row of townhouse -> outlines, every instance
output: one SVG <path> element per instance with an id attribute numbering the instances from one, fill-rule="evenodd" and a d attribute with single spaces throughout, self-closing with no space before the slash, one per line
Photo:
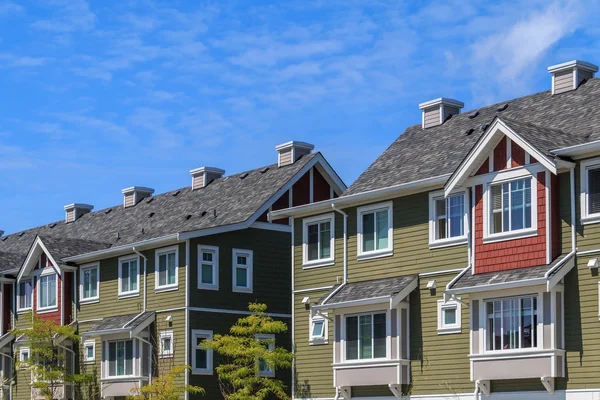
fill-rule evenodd
<path id="1" fill-rule="evenodd" d="M 600 79 L 593 79 L 598 67 L 587 62 L 573 61 L 550 67 L 551 90 L 462 113 L 463 103 L 445 97 L 420 104 L 422 123 L 408 128 L 340 197 L 271 212 L 271 219 L 292 218 L 293 340 L 296 356 L 293 383 L 295 399 L 500 399 L 600 399 L 600 325 L 598 261 L 600 254 Z"/>
<path id="2" fill-rule="evenodd" d="M 24 338 L 11 335 L 11 329 L 31 327 L 30 312 L 60 324 L 75 326 L 82 339 L 78 347 L 67 340 L 63 343 L 67 372 L 94 373 L 97 388 L 104 399 L 124 399 L 133 388 L 146 384 L 175 365 L 191 365 L 179 382 L 204 387 L 208 400 L 222 398 L 214 369 L 219 363 L 218 356 L 202 348 L 200 343 L 218 333 L 227 333 L 237 319 L 248 314 L 248 302 L 265 302 L 271 315 L 291 325 L 291 252 L 291 220 L 287 218 L 268 220 L 268 212 L 338 197 L 347 188 L 321 154 L 312 152 L 314 146 L 301 142 L 289 142 L 276 147 L 278 163 L 227 177 L 222 169 L 207 167 L 191 170 L 192 186 L 157 195 L 151 189 L 139 186 L 123 189 L 123 204 L 94 212 L 91 205 L 75 203 L 65 206 L 65 220 L 0 237 L 0 373 L 3 384 L 2 399 L 34 399 L 37 395 L 31 387 L 32 377 L 22 370 L 15 372 L 14 360 L 31 357 Z M 55 393 L 57 399 L 88 398 L 90 392 L 79 393 L 73 385 L 63 385 Z M 265 365 L 261 373 L 276 376 L 291 385 L 291 371 L 272 371 Z M 291 348 L 291 332 L 274 337 L 276 345 Z"/>

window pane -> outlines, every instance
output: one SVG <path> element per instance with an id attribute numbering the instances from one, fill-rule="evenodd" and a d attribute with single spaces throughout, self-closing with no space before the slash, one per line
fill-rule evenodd
<path id="1" fill-rule="evenodd" d="M 331 253 L 331 223 L 329 222 L 324 222 L 319 224 L 320 228 L 320 257 L 318 258 L 324 259 L 329 258 Z"/>
<path id="2" fill-rule="evenodd" d="M 492 227 L 491 232 L 496 233 L 502 232 L 502 189 L 501 185 L 496 185 L 491 187 L 491 193 L 492 213 L 492 217 L 491 221 Z"/>
<path id="3" fill-rule="evenodd" d="M 600 168 L 588 170 L 588 214 L 600 213 Z"/>
<path id="4" fill-rule="evenodd" d="M 169 353 L 171 350 L 171 341 L 170 337 L 164 337 L 163 340 L 163 352 Z"/>
<path id="5" fill-rule="evenodd" d="M 504 334 L 503 337 L 503 349 L 515 349 L 519 347 L 518 342 L 519 344 L 519 299 L 510 299 L 502 301 L 503 327 Z"/>
<path id="6" fill-rule="evenodd" d="M 449 205 L 449 237 L 461 237 L 464 233 L 464 199 L 463 195 L 456 195 L 458 196 L 453 196 L 448 199 Z"/>
<path id="7" fill-rule="evenodd" d="M 511 182 L 511 230 L 516 230 L 525 228 L 525 189 L 523 180 Z"/>
<path id="8" fill-rule="evenodd" d="M 533 347 L 533 336 L 532 338 L 533 330 L 533 306 L 531 298 L 525 298 L 521 300 L 521 325 L 522 327 L 521 348 L 529 348 Z"/>
<path id="9" fill-rule="evenodd" d="M 133 342 L 131 341 L 127 341 L 123 344 L 125 344 L 125 374 L 128 375 L 133 375 Z"/>
<path id="10" fill-rule="evenodd" d="M 435 202 L 435 213 L 436 235 L 436 239 L 444 239 L 447 237 L 446 222 L 446 199 L 436 199 Z"/>
<path id="11" fill-rule="evenodd" d="M 158 270 L 159 276 L 159 286 L 163 286 L 167 284 L 167 256 L 168 255 L 164 254 L 159 256 L 159 266 Z"/>
<path id="12" fill-rule="evenodd" d="M 116 345 L 116 362 L 117 364 L 116 369 L 116 373 L 119 377 L 125 374 L 125 348 L 124 342 L 117 342 Z"/>
<path id="13" fill-rule="evenodd" d="M 169 253 L 167 257 L 168 263 L 167 268 L 168 266 L 168 285 L 172 285 L 176 283 L 176 262 L 175 253 Z"/>
<path id="14" fill-rule="evenodd" d="M 312 334 L 313 337 L 322 337 L 324 332 L 324 321 L 322 320 L 315 320 L 317 321 L 313 321 L 313 325 Z"/>
<path id="15" fill-rule="evenodd" d="M 91 285 L 90 279 L 91 277 L 91 270 L 85 270 L 84 273 L 83 293 L 83 298 L 86 298 L 91 297 L 90 291 Z"/>
<path id="16" fill-rule="evenodd" d="M 137 283 L 138 275 L 138 271 L 137 260 L 133 260 L 129 262 L 129 270 L 130 268 L 129 277 L 129 290 L 134 291 L 138 290 Z"/>
<path id="17" fill-rule="evenodd" d="M 114 342 L 110 343 L 109 344 L 109 376 L 115 376 L 116 374 L 116 360 L 117 358 L 116 343 Z"/>
<path id="18" fill-rule="evenodd" d="M 359 359 L 368 359 L 372 358 L 372 344 L 373 334 L 372 330 L 373 326 L 372 315 L 360 315 L 359 318 Z"/>
<path id="19" fill-rule="evenodd" d="M 236 269 L 236 286 L 239 287 L 247 287 L 248 284 L 247 279 L 247 272 L 246 268 L 242 268 L 238 267 Z"/>
<path id="20" fill-rule="evenodd" d="M 203 252 L 202 256 L 202 260 L 208 262 L 212 262 L 213 260 L 213 253 L 211 252 Z"/>
<path id="21" fill-rule="evenodd" d="M 90 282 L 91 286 L 90 293 L 91 297 L 95 297 L 98 296 L 98 270 L 99 269 L 95 268 L 91 270 Z"/>
<path id="22" fill-rule="evenodd" d="M 40 290 L 40 306 L 43 307 L 47 307 L 47 291 L 48 293 L 47 281 L 46 277 L 41 277 L 39 282 Z"/>
<path id="23" fill-rule="evenodd" d="M 122 264 L 121 269 L 121 275 L 122 273 L 121 280 L 121 290 L 122 292 L 126 292 L 130 290 L 129 288 L 130 262 L 126 262 Z"/>
<path id="24" fill-rule="evenodd" d="M 351 360 L 358 359 L 358 317 L 346 317 L 346 359 Z"/>
<path id="25" fill-rule="evenodd" d="M 363 221 L 362 220 L 363 228 L 362 226 L 363 232 L 363 251 L 371 251 L 375 249 L 375 213 L 370 213 L 362 215 Z"/>
<path id="26" fill-rule="evenodd" d="M 207 359 L 207 351 L 202 348 L 201 345 L 206 339 L 201 337 L 196 337 L 196 350 L 195 348 L 196 356 L 196 363 L 195 368 L 198 369 L 206 369 L 208 368 Z"/>
<path id="27" fill-rule="evenodd" d="M 452 325 L 456 324 L 456 309 L 454 308 L 445 308 L 443 311 L 444 325 Z"/>
<path id="28" fill-rule="evenodd" d="M 386 333 L 386 314 L 377 314 L 373 316 L 374 324 L 373 328 L 374 344 L 374 351 L 373 358 L 382 358 L 386 357 L 386 342 L 387 338 Z"/>
<path id="29" fill-rule="evenodd" d="M 247 265 L 247 257 L 245 256 L 237 256 L 237 264 L 240 265 Z"/>
<path id="30" fill-rule="evenodd" d="M 57 305 L 56 298 L 56 282 L 57 276 L 55 275 L 50 275 L 52 276 L 48 276 L 48 297 L 47 306 L 50 307 L 55 306 Z"/>
<path id="31" fill-rule="evenodd" d="M 94 357 L 93 347 L 91 346 L 87 346 L 86 349 L 86 357 L 89 361 L 89 359 L 93 359 Z"/>
<path id="32" fill-rule="evenodd" d="M 308 231 L 308 245 L 307 243 L 308 251 L 308 260 L 318 260 L 318 244 L 319 234 L 318 230 L 319 228 L 319 224 L 314 224 L 312 225 L 308 225 L 307 229 Z"/>
<path id="33" fill-rule="evenodd" d="M 510 214 L 509 203 L 510 205 L 509 198 L 509 185 L 510 184 L 506 183 L 502 185 L 502 223 L 503 221 L 502 230 L 504 232 L 510 231 L 510 219 L 509 212 Z"/>
<path id="34" fill-rule="evenodd" d="M 201 278 L 201 282 L 204 284 L 213 284 L 213 267 L 212 265 L 202 264 L 201 268 L 202 268 Z"/>
<path id="35" fill-rule="evenodd" d="M 388 211 L 386 210 L 376 212 L 377 224 L 377 250 L 384 249 L 388 249 Z"/>

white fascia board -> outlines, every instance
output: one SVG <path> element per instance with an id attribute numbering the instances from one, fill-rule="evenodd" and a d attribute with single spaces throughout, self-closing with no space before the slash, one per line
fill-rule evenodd
<path id="1" fill-rule="evenodd" d="M 24 263 L 20 269 L 17 277 L 17 281 L 19 281 L 25 276 L 29 276 L 36 262 L 37 262 L 36 258 L 41 252 L 45 253 L 51 262 L 53 268 L 57 274 L 61 274 L 60 273 L 58 265 L 40 238 L 36 236 L 36 239 L 31 247 L 29 251 L 26 259 Z"/>
<path id="2" fill-rule="evenodd" d="M 462 288 L 454 289 L 447 289 L 445 293 L 452 294 L 458 294 L 471 293 L 492 291 L 499 290 L 509 289 L 522 287 L 542 285 L 547 283 L 546 278 L 537 278 L 533 279 L 529 279 L 511 282 L 492 284 Z"/>
<path id="3" fill-rule="evenodd" d="M 593 72 L 596 72 L 600 69 L 597 65 L 587 62 L 579 60 L 572 60 L 570 61 L 554 65 L 548 67 L 548 72 L 552 73 L 560 71 L 569 69 L 576 68 Z"/>
<path id="4" fill-rule="evenodd" d="M 574 158 L 580 158 L 600 152 L 600 140 L 596 140 L 588 143 L 580 144 L 557 149 L 551 150 L 551 153 L 560 156 L 566 156 Z"/>
<path id="5" fill-rule="evenodd" d="M 326 310 L 331 309 L 346 308 L 355 307 L 374 304 L 384 304 L 390 302 L 392 298 L 391 296 L 383 296 L 379 297 L 365 299 L 355 300 L 337 303 L 311 306 L 313 310 Z"/>
<path id="6" fill-rule="evenodd" d="M 419 280 L 420 279 L 416 278 L 410 283 L 402 290 L 397 294 L 390 299 L 390 309 L 394 308 L 405 298 L 414 290 L 418 287 Z"/>

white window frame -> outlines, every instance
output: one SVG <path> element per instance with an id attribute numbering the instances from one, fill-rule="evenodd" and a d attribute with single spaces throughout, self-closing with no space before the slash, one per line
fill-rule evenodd
<path id="1" fill-rule="evenodd" d="M 179 261 L 179 246 L 169 246 L 171 247 L 160 248 L 155 251 L 155 272 L 154 270 L 155 278 L 155 291 L 163 291 L 176 290 L 178 287 Z M 175 253 L 175 283 L 171 284 L 159 285 L 159 257 L 166 254 L 170 254 Z"/>
<path id="2" fill-rule="evenodd" d="M 386 202 L 360 207 L 357 210 L 357 259 L 361 260 L 382 257 L 393 255 L 393 201 Z M 387 208 L 388 216 L 388 248 L 369 251 L 363 251 L 363 215 L 382 210 Z"/>
<path id="3" fill-rule="evenodd" d="M 536 175 L 528 173 L 525 175 L 512 176 L 512 174 L 498 174 L 499 179 L 489 182 L 485 185 L 485 189 L 483 205 L 483 221 L 484 235 L 483 239 L 484 243 L 488 243 L 537 236 L 538 234 L 538 212 L 537 208 L 538 198 L 538 181 Z M 532 216 L 531 227 L 518 230 L 514 230 L 506 232 L 495 233 L 491 233 L 491 225 L 490 221 L 491 217 L 492 193 L 491 187 L 514 181 L 522 180 L 525 179 L 531 179 L 531 204 Z M 500 179 L 504 176 L 508 177 L 505 179 Z"/>
<path id="4" fill-rule="evenodd" d="M 44 312 L 53 311 L 58 309 L 58 299 L 59 293 L 58 295 L 59 290 L 58 289 L 60 276 L 52 269 L 52 273 L 43 273 L 37 277 L 37 282 L 34 284 L 37 285 L 36 292 L 37 310 L 35 311 Z M 50 306 L 42 307 L 41 304 L 40 288 L 42 279 L 48 279 L 52 276 L 56 277 L 55 278 L 55 304 Z"/>
<path id="5" fill-rule="evenodd" d="M 583 225 L 587 224 L 600 223 L 600 213 L 595 213 L 589 214 L 588 209 L 589 202 L 588 195 L 589 182 L 588 179 L 588 171 L 591 169 L 596 169 L 600 168 L 600 157 L 583 161 L 580 164 L 580 208 L 581 222 Z"/>
<path id="6" fill-rule="evenodd" d="M 357 312 L 350 312 L 340 315 L 341 343 L 341 363 L 348 364 L 353 364 L 376 363 L 382 360 L 387 360 L 391 359 L 391 347 L 392 343 L 391 330 L 391 310 L 382 309 L 380 306 L 372 306 L 374 307 L 369 307 L 363 311 Z M 346 318 L 355 316 L 368 315 L 373 315 L 376 314 L 386 314 L 386 357 L 366 359 L 347 359 L 347 348 L 346 325 Z"/>
<path id="7" fill-rule="evenodd" d="M 309 345 L 321 345 L 328 344 L 329 326 L 328 313 L 321 313 L 323 312 L 315 313 L 311 312 L 309 320 Z M 314 326 L 315 321 L 323 321 L 323 334 L 320 336 L 313 336 L 313 332 Z"/>
<path id="8" fill-rule="evenodd" d="M 110 340 L 104 341 L 105 355 L 105 364 L 104 377 L 111 380 L 115 379 L 119 379 L 135 377 L 137 371 L 140 367 L 137 353 L 138 349 L 138 340 L 134 339 L 125 338 L 121 339 Z M 109 347 L 110 343 L 127 342 L 132 341 L 132 375 L 117 375 L 111 376 L 109 375 L 110 367 L 110 358 L 109 356 L 110 352 Z M 136 367 L 136 363 L 138 364 Z"/>
<path id="9" fill-rule="evenodd" d="M 219 290 L 219 246 L 198 245 L 198 283 L 197 285 L 198 289 L 213 290 Z M 202 282 L 202 264 L 212 264 L 213 284 L 207 284 Z M 212 263 L 205 262 L 202 257 L 204 252 L 209 253 L 213 253 L 213 259 Z"/>
<path id="10" fill-rule="evenodd" d="M 256 334 L 256 339 L 263 341 L 268 341 L 266 340 L 272 341 L 268 345 L 267 351 L 274 351 L 276 347 L 275 343 L 276 339 L 274 334 Z M 276 372 L 274 367 L 270 367 L 267 363 L 267 369 L 263 370 L 260 370 L 260 363 L 259 365 L 258 375 L 262 377 L 275 377 Z"/>
<path id="11" fill-rule="evenodd" d="M 118 258 L 118 295 L 121 298 L 125 298 L 130 297 L 139 296 L 140 290 L 140 257 L 137 255 L 129 255 Z M 133 260 L 137 261 L 137 290 L 122 291 L 122 273 L 123 263 L 128 262 Z"/>
<path id="12" fill-rule="evenodd" d="M 27 359 L 30 359 L 31 357 L 30 348 L 28 347 L 21 347 L 19 350 L 19 361 L 22 362 L 24 361 L 24 354 L 27 354 Z"/>
<path id="13" fill-rule="evenodd" d="M 191 347 L 192 351 L 192 358 L 191 356 L 192 368 L 191 373 L 194 375 L 213 375 L 213 350 L 211 349 L 206 350 L 207 356 L 207 368 L 204 369 L 200 368 L 196 368 L 196 343 L 198 337 L 205 338 L 206 340 L 213 341 L 213 330 L 191 330 L 191 337 L 192 343 Z"/>
<path id="14" fill-rule="evenodd" d="M 159 348 L 159 356 L 162 358 L 174 357 L 174 337 L 173 330 L 168 330 L 166 331 L 161 331 L 159 337 L 160 337 Z M 166 339 L 164 338 L 169 338 L 171 343 L 171 347 L 170 350 L 165 350 L 163 344 L 163 339 Z"/>
<path id="15" fill-rule="evenodd" d="M 96 341 L 94 340 L 85 340 L 83 344 L 83 349 L 84 355 L 83 360 L 84 358 L 84 363 L 94 363 L 95 361 L 96 345 Z M 93 354 L 92 358 L 88 358 L 87 355 L 87 349 L 88 347 L 92 347 L 92 354 Z"/>
<path id="16" fill-rule="evenodd" d="M 232 251 L 232 292 L 253 293 L 253 250 L 239 249 L 234 248 Z M 248 287 L 243 287 L 237 286 L 236 281 L 236 268 L 238 267 L 247 268 L 247 281 Z M 247 256 L 247 265 L 245 266 L 237 264 L 237 260 L 238 254 Z"/>
<path id="17" fill-rule="evenodd" d="M 443 190 L 438 192 L 429 192 L 429 248 L 435 248 L 458 245 L 467 243 L 469 230 L 469 197 L 466 191 L 455 191 L 446 197 L 446 210 L 449 208 L 447 202 L 448 198 L 459 195 L 463 195 L 463 235 L 455 237 L 448 237 L 444 239 L 436 239 L 437 224 L 436 211 L 436 201 L 445 197 Z M 448 212 L 446 211 L 446 218 L 448 221 Z"/>
<path id="18" fill-rule="evenodd" d="M 462 304 L 460 301 L 460 297 L 456 300 L 450 300 L 446 302 L 442 299 L 437 302 L 438 327 L 437 331 L 439 335 L 448 334 L 452 334 L 461 333 L 461 320 Z M 444 311 L 448 309 L 455 309 L 456 323 L 452 324 L 445 324 L 444 317 Z"/>
<path id="19" fill-rule="evenodd" d="M 100 297 L 100 272 L 99 263 L 90 264 L 84 265 L 80 268 L 80 303 L 82 304 L 94 302 L 98 301 Z M 91 269 L 96 269 L 97 273 L 97 281 L 96 283 L 97 295 L 95 296 L 84 298 L 84 283 L 85 281 L 84 276 L 84 272 L 88 270 L 93 270 Z"/>
<path id="20" fill-rule="evenodd" d="M 335 215 L 331 213 L 303 219 L 303 243 L 302 247 L 303 251 L 303 267 L 306 268 L 320 267 L 324 266 L 333 265 L 335 260 L 334 252 L 335 246 Z M 316 260 L 308 260 L 308 226 L 322 222 L 330 222 L 330 257 Z"/>
<path id="21" fill-rule="evenodd" d="M 28 279 L 23 279 L 17 282 L 16 287 L 17 297 L 16 302 L 17 312 L 20 312 L 19 313 L 28 311 L 32 310 L 34 298 L 33 300 L 33 293 L 34 283 L 33 278 L 26 278 Z M 20 308 L 19 306 L 20 288 L 20 284 L 29 281 L 31 289 L 30 297 L 31 297 L 30 301 L 31 305 L 30 307 Z"/>

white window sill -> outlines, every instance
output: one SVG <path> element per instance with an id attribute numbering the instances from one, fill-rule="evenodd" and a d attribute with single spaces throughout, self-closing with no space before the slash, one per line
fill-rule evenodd
<path id="1" fill-rule="evenodd" d="M 589 215 L 581 218 L 580 221 L 582 225 L 586 225 L 600 223 L 600 215 L 596 214 L 592 214 L 594 215 Z"/>
<path id="2" fill-rule="evenodd" d="M 200 284 L 199 286 L 198 284 L 198 289 L 201 290 L 207 290 L 218 291 L 219 289 L 219 287 L 218 286 L 210 285 L 204 285 Z"/>
<path id="3" fill-rule="evenodd" d="M 125 299 L 130 298 L 137 297 L 141 296 L 139 292 L 127 292 L 118 295 L 118 299 Z"/>
<path id="4" fill-rule="evenodd" d="M 456 334 L 460 334 L 461 332 L 461 327 L 453 327 L 451 328 L 438 328 L 437 333 L 439 334 L 437 335 Z"/>
<path id="5" fill-rule="evenodd" d="M 84 360 L 84 364 L 95 364 L 95 360 Z"/>
<path id="6" fill-rule="evenodd" d="M 525 229 L 527 230 L 522 230 L 511 232 L 501 233 L 497 234 L 489 235 L 483 238 L 483 244 L 512 240 L 524 238 L 533 237 L 538 235 L 537 229 Z"/>
<path id="7" fill-rule="evenodd" d="M 43 314 L 47 313 L 56 312 L 58 311 L 58 307 L 56 306 L 52 306 L 54 307 L 42 308 L 38 308 L 36 311 L 37 314 Z"/>
<path id="8" fill-rule="evenodd" d="M 253 293 L 253 289 L 249 288 L 241 288 L 235 287 L 231 289 L 233 292 L 242 293 L 249 293 L 249 294 Z"/>
<path id="9" fill-rule="evenodd" d="M 101 382 L 121 381 L 125 381 L 138 380 L 142 379 L 144 380 L 149 378 L 142 376 L 135 376 L 131 375 L 133 376 L 117 376 L 105 377 L 101 379 Z"/>
<path id="10" fill-rule="evenodd" d="M 309 261 L 302 264 L 302 268 L 305 269 L 309 269 L 322 267 L 331 266 L 335 265 L 335 260 L 333 259 L 327 259 L 323 260 L 319 260 Z"/>
<path id="11" fill-rule="evenodd" d="M 470 359 L 481 359 L 485 360 L 502 359 L 521 358 L 538 357 L 546 355 L 560 354 L 564 354 L 566 350 L 558 349 L 552 349 L 532 348 L 527 349 L 518 349 L 504 350 L 488 351 L 481 354 L 469 354 Z"/>
<path id="12" fill-rule="evenodd" d="M 430 249 L 442 248 L 445 247 L 461 245 L 466 244 L 468 240 L 466 236 L 462 236 L 460 237 L 452 238 L 434 241 L 430 241 L 429 246 Z"/>
<path id="13" fill-rule="evenodd" d="M 21 309 L 17 310 L 17 314 L 24 314 L 28 312 L 31 312 L 32 310 L 32 308 L 23 308 L 25 309 Z"/>
<path id="14" fill-rule="evenodd" d="M 170 354 L 163 354 L 159 355 L 159 358 L 163 359 L 172 358 L 174 357 L 173 353 L 168 353 Z"/>
<path id="15" fill-rule="evenodd" d="M 213 371 L 211 370 L 192 370 L 191 373 L 193 375 L 213 375 Z"/>
<path id="16" fill-rule="evenodd" d="M 397 364 L 402 360 L 396 359 L 391 359 L 386 357 L 386 358 L 363 359 L 355 360 L 345 360 L 339 363 L 332 364 L 334 368 L 351 368 L 375 366 L 383 365 L 388 364 Z"/>
<path id="17" fill-rule="evenodd" d="M 373 251 L 371 252 L 358 254 L 357 256 L 357 260 L 359 261 L 363 260 L 367 260 L 385 257 L 392 256 L 394 251 L 390 249 L 386 249 L 384 250 Z"/>
<path id="18" fill-rule="evenodd" d="M 82 299 L 80 300 L 80 304 L 84 305 L 85 304 L 91 304 L 98 303 L 100 302 L 99 298 L 92 298 L 88 299 Z"/>
<path id="19" fill-rule="evenodd" d="M 166 292 L 174 291 L 178 290 L 178 286 L 176 285 L 169 285 L 171 286 L 167 286 L 157 287 L 155 289 L 155 293 L 159 293 Z"/>
<path id="20" fill-rule="evenodd" d="M 309 341 L 309 345 L 312 346 L 322 345 L 326 345 L 328 344 L 328 340 L 326 339 L 312 339 L 310 340 Z"/>

